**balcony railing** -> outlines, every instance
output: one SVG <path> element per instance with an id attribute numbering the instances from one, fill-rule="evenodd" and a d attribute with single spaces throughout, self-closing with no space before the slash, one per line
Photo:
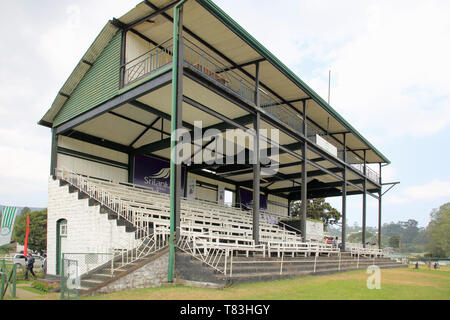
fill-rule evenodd
<path id="1" fill-rule="evenodd" d="M 172 63 L 172 55 L 173 57 L 172 49 L 173 45 L 172 39 L 169 39 L 155 47 L 149 51 L 135 58 L 127 63 L 123 67 L 124 77 L 123 81 L 124 85 L 128 85 L 139 80 L 163 67 Z"/>
<path id="2" fill-rule="evenodd" d="M 200 72 L 222 85 L 252 104 L 255 104 L 256 92 L 256 88 L 255 84 L 245 79 L 241 74 L 220 61 L 216 58 L 206 52 L 190 40 L 183 38 L 184 42 L 183 51 L 184 59 L 187 66 Z M 151 50 L 143 54 L 129 62 L 123 67 L 124 77 L 124 85 L 128 85 L 143 78 L 167 65 L 172 63 L 173 49 L 173 44 L 172 39 L 168 39 Z M 259 95 L 261 108 L 285 124 L 293 130 L 301 134 L 303 133 L 303 117 L 286 105 L 281 101 L 270 94 L 259 88 Z M 321 140 L 322 146 L 327 143 L 331 145 L 326 150 L 343 161 L 344 157 L 343 146 L 339 143 L 326 132 L 307 120 L 307 138 L 317 143 L 320 139 L 316 137 L 318 136 L 324 140 Z M 364 167 L 363 160 L 351 153 L 347 151 L 347 162 L 354 168 L 364 174 Z M 380 182 L 379 174 L 374 171 L 367 166 L 366 176 L 371 180 L 378 183 Z M 331 149 L 337 153 L 328 151 Z"/>

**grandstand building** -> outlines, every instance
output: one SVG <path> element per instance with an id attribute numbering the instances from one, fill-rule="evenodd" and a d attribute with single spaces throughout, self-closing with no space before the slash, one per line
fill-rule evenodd
<path id="1" fill-rule="evenodd" d="M 132 287 L 154 285 L 177 279 L 217 283 L 221 281 L 261 279 L 281 274 L 279 260 L 285 259 L 286 277 L 309 271 L 318 271 L 317 261 L 325 256 L 336 269 L 354 268 L 370 261 L 360 261 L 360 253 L 389 265 L 379 249 L 365 248 L 366 196 L 379 199 L 379 221 L 381 226 L 381 167 L 390 161 L 297 76 L 210 0 L 145 0 L 120 18 L 109 21 L 74 70 L 39 123 L 52 130 L 51 166 L 49 184 L 48 221 L 48 273 L 56 275 L 63 272 L 65 260 L 77 261 L 83 289 L 107 292 Z M 338 248 L 322 243 L 320 226 L 307 223 L 304 205 L 300 230 L 284 225 L 279 218 L 290 216 L 290 202 L 319 197 L 342 197 L 342 254 Z M 345 242 L 346 200 L 349 195 L 362 195 L 363 243 L 360 247 L 350 246 Z M 192 134 L 193 138 L 177 153 L 179 142 Z M 256 259 L 265 266 L 262 271 L 255 267 Z M 225 205 L 225 198 L 232 199 L 232 207 Z M 175 129 L 184 129 L 182 136 L 175 134 Z M 227 135 L 230 130 L 237 130 L 231 138 Z M 248 272 L 249 265 L 260 271 Z"/>

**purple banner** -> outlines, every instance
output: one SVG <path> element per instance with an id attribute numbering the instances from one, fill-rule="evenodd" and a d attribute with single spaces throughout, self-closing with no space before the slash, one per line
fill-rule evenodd
<path id="1" fill-rule="evenodd" d="M 168 161 L 155 158 L 147 156 L 138 155 L 135 157 L 134 176 L 134 184 L 140 185 L 148 187 L 157 192 L 166 194 L 170 194 L 170 162 Z M 181 181 L 181 196 L 184 196 L 184 192 L 185 168 L 182 168 Z"/>
<path id="2" fill-rule="evenodd" d="M 241 204 L 247 207 L 253 207 L 253 191 L 245 190 L 247 189 L 240 189 L 240 200 Z M 267 196 L 263 194 L 260 194 L 260 209 L 265 210 L 267 210 Z"/>

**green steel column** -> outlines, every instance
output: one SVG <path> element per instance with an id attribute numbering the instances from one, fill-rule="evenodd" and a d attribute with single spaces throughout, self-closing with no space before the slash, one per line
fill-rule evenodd
<path id="1" fill-rule="evenodd" d="M 182 98 L 180 75 L 182 76 L 182 63 L 181 66 L 181 70 L 179 70 L 180 64 L 180 49 L 181 49 L 180 42 L 182 35 L 182 7 L 186 0 L 184 0 L 175 6 L 173 20 L 173 51 L 172 74 L 172 96 L 171 129 L 171 153 L 170 176 L 170 200 L 171 198 L 170 221 L 169 256 L 168 277 L 168 282 L 173 282 L 175 257 L 176 237 L 176 223 L 177 216 L 179 217 L 180 212 L 179 207 L 180 196 L 177 192 L 177 186 L 179 175 L 177 178 L 177 173 L 179 165 L 177 165 L 176 145 L 177 141 L 176 132 L 178 124 L 181 119 L 177 119 L 179 114 L 179 109 L 182 107 L 180 102 Z"/>
<path id="2" fill-rule="evenodd" d="M 302 148 L 302 153 L 303 159 L 302 163 L 301 192 L 301 210 L 302 214 L 301 223 L 301 228 L 302 238 L 304 242 L 308 238 L 306 237 L 307 233 L 307 205 L 308 201 L 307 192 L 307 141 L 305 138 Z M 307 128 L 306 105 L 306 101 L 303 101 L 303 133 L 306 139 L 307 135 Z"/>
<path id="3" fill-rule="evenodd" d="M 378 213 L 378 243 L 379 249 L 382 249 L 381 241 L 381 237 L 382 219 L 382 187 L 381 187 L 380 188 L 379 194 Z M 379 184 L 382 186 L 382 166 L 380 162 L 379 167 Z"/>
<path id="4" fill-rule="evenodd" d="M 344 167 L 343 175 L 342 196 L 342 230 L 341 239 L 342 247 L 342 251 L 345 252 L 346 248 L 346 234 L 347 212 L 347 152 L 346 133 L 344 133 L 343 136 L 343 160 L 345 164 Z"/>
<path id="5" fill-rule="evenodd" d="M 54 129 L 52 129 L 52 134 L 51 153 L 51 159 L 50 172 L 50 176 L 54 176 L 55 174 L 55 170 L 57 167 L 57 153 L 58 137 L 56 134 L 56 130 Z"/>
<path id="6" fill-rule="evenodd" d="M 252 222 L 253 230 L 253 238 L 255 245 L 259 245 L 260 237 L 260 224 L 259 220 L 260 210 L 260 176 L 261 172 L 260 159 L 260 123 L 261 117 L 259 111 L 257 111 L 254 120 L 254 127 L 255 133 L 253 151 L 253 218 Z M 255 96 L 255 104 L 258 108 L 260 107 L 259 76 L 259 63 L 256 63 Z"/>
<path id="7" fill-rule="evenodd" d="M 134 183 L 134 179 L 135 161 L 135 154 L 134 152 L 130 152 L 128 155 L 128 183 L 132 184 Z"/>
<path id="8" fill-rule="evenodd" d="M 362 242 L 364 249 L 366 246 L 366 224 L 367 204 L 367 165 L 366 156 L 366 152 L 364 149 L 364 171 L 363 192 L 363 201 L 362 228 Z"/>

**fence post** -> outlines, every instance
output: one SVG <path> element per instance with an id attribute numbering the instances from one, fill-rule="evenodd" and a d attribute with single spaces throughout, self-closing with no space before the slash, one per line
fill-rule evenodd
<path id="1" fill-rule="evenodd" d="M 13 263 L 12 276 L 12 280 L 11 289 L 10 294 L 11 292 L 11 297 L 16 298 L 16 270 L 17 266 L 14 264 Z"/>
<path id="2" fill-rule="evenodd" d="M 64 300 L 65 283 L 64 274 L 64 253 L 62 253 L 61 261 L 60 274 L 60 299 L 63 300 Z"/>
<path id="3" fill-rule="evenodd" d="M 358 254 L 356 255 L 358 255 L 357 264 L 357 269 L 359 269 L 359 266 L 360 254 L 358 250 Z"/>
<path id="4" fill-rule="evenodd" d="M 2 260 L 2 263 L 0 271 L 1 273 L 1 281 L 0 296 L 0 300 L 3 300 L 4 296 L 4 292 L 6 276 L 6 265 L 5 260 Z"/>
<path id="5" fill-rule="evenodd" d="M 318 253 L 318 252 L 317 250 L 315 254 L 314 267 L 314 273 L 316 273 L 316 268 Z"/>

